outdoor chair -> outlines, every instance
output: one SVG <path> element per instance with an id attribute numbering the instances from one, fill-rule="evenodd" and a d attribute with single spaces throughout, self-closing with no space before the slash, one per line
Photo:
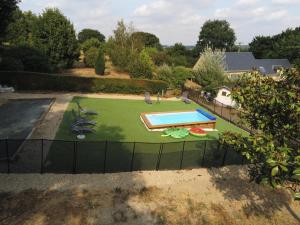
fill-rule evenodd
<path id="1" fill-rule="evenodd" d="M 95 111 L 86 109 L 80 106 L 82 105 L 78 104 L 80 103 L 76 101 L 77 107 L 78 105 L 79 112 L 84 114 L 87 115 L 97 115 L 99 114 Z"/>
<path id="2" fill-rule="evenodd" d="M 84 118 L 79 115 L 78 116 L 74 110 L 72 110 L 72 113 L 75 120 L 74 121 L 73 125 L 80 126 L 94 126 L 96 125 L 96 121 L 94 121 L 88 120 Z"/>
<path id="3" fill-rule="evenodd" d="M 151 101 L 150 93 L 149 92 L 145 92 L 144 97 L 145 95 L 145 102 L 148 104 L 152 104 L 152 99 Z"/>
<path id="4" fill-rule="evenodd" d="M 71 131 L 77 134 L 92 133 L 96 132 L 95 131 L 94 129 L 87 127 L 72 125 L 71 126 Z"/>
<path id="5" fill-rule="evenodd" d="M 188 99 L 188 93 L 186 90 L 184 93 L 183 91 L 181 98 L 184 103 L 189 104 L 192 102 L 190 101 L 192 100 Z"/>

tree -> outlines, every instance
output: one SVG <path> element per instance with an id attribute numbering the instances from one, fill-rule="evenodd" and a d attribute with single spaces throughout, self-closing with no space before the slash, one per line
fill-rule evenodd
<path id="1" fill-rule="evenodd" d="M 81 44 L 81 49 L 82 49 L 84 53 L 89 50 L 89 49 L 93 47 L 94 48 L 99 48 L 103 45 L 102 44 L 99 40 L 95 38 L 90 38 L 92 39 L 87 39 L 86 41 Z"/>
<path id="2" fill-rule="evenodd" d="M 199 39 L 196 45 L 196 48 L 198 55 L 202 52 L 203 52 L 206 47 L 209 47 L 213 49 L 223 49 L 227 51 L 228 51 L 233 47 L 236 40 L 235 31 L 231 28 L 229 23 L 225 20 L 207 20 L 202 27 L 199 35 Z"/>
<path id="3" fill-rule="evenodd" d="M 13 12 L 17 9 L 17 4 L 21 1 L 17 0 L 1 0 L 0 3 L 0 40 L 5 36 L 5 32 L 8 25 L 11 21 L 13 16 Z"/>
<path id="4" fill-rule="evenodd" d="M 288 29 L 277 35 L 271 37 L 259 36 L 254 38 L 250 44 L 250 49 L 253 53 L 256 58 L 287 58 L 292 63 L 296 66 L 300 67 L 300 49 L 299 45 L 300 39 L 300 27 L 293 29 Z"/>
<path id="5" fill-rule="evenodd" d="M 216 89 L 226 83 L 226 79 L 224 71 L 224 52 L 219 50 L 214 51 L 207 47 L 196 64 L 194 68 L 194 72 L 195 80 L 199 85 L 201 85 L 203 90 L 210 93 L 212 98 L 216 96 Z"/>
<path id="6" fill-rule="evenodd" d="M 300 171 L 295 172 L 300 166 L 300 147 L 294 144 L 296 139 L 300 139 L 300 128 L 299 124 L 300 112 L 300 102 L 299 98 L 300 84 L 300 70 L 293 69 L 282 71 L 280 81 L 275 81 L 270 78 L 261 76 L 258 72 L 253 72 L 245 74 L 237 83 L 230 96 L 243 108 L 242 121 L 259 132 L 244 137 L 238 134 L 232 133 L 224 133 L 222 138 L 224 143 L 229 145 L 248 159 L 251 164 L 249 171 L 252 179 L 258 182 L 269 183 L 275 187 L 277 184 L 281 184 L 285 181 L 291 181 L 300 180 Z"/>
<path id="7" fill-rule="evenodd" d="M 92 47 L 90 48 L 85 52 L 84 57 L 84 61 L 86 66 L 89 67 L 95 67 L 95 64 L 98 57 L 99 49 L 100 48 Z"/>
<path id="8" fill-rule="evenodd" d="M 37 16 L 30 11 L 26 12 L 22 12 L 21 10 L 17 9 L 16 9 L 13 14 L 13 22 L 8 25 L 7 29 L 7 33 L 5 39 L 6 41 L 12 45 L 26 45 L 33 46 L 33 42 L 32 37 L 35 24 L 37 21 Z"/>
<path id="9" fill-rule="evenodd" d="M 98 40 L 100 42 L 105 42 L 105 36 L 98 31 L 99 30 L 87 29 L 83 29 L 83 30 L 79 32 L 78 37 L 79 44 L 80 43 L 82 43 L 89 39 L 94 38 Z"/>
<path id="10" fill-rule="evenodd" d="M 133 32 L 132 35 L 133 39 L 140 39 L 142 43 L 143 43 L 145 47 L 151 47 L 159 49 L 162 49 L 162 47 L 160 43 L 159 38 L 153 34 L 144 32 Z"/>
<path id="11" fill-rule="evenodd" d="M 114 35 L 107 40 L 106 49 L 108 54 L 114 66 L 116 66 L 119 70 L 124 71 L 128 71 L 132 69 L 130 64 L 134 62 L 136 56 L 137 58 L 144 47 L 142 41 L 131 34 L 135 31 L 132 25 L 127 26 L 122 19 L 121 21 L 118 22 L 117 27 L 114 31 Z"/>
<path id="12" fill-rule="evenodd" d="M 77 42 L 75 32 L 73 25 L 58 9 L 54 8 L 53 9 L 49 8 L 44 11 L 38 18 L 33 34 L 33 42 L 35 47 L 43 52 L 49 56 L 51 64 L 56 66 L 58 68 L 64 68 L 72 66 L 74 61 L 78 58 L 79 55 Z"/>
<path id="13" fill-rule="evenodd" d="M 105 69 L 105 60 L 103 48 L 100 48 L 95 64 L 95 73 L 99 75 L 104 75 Z"/>
<path id="14" fill-rule="evenodd" d="M 146 78 L 151 79 L 153 74 L 153 69 L 154 65 L 150 57 L 145 49 L 138 53 L 136 57 L 133 57 L 132 62 L 130 65 L 130 75 L 135 78 Z"/>

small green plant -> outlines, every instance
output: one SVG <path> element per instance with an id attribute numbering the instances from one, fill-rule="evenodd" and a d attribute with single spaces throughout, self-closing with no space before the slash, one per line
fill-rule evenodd
<path id="1" fill-rule="evenodd" d="M 92 47 L 85 52 L 85 56 L 84 61 L 86 66 L 89 67 L 94 67 L 97 59 L 98 58 L 99 50 L 98 48 Z"/>

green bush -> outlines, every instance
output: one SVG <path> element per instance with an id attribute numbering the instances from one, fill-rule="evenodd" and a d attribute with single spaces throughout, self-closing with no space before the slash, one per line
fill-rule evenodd
<path id="1" fill-rule="evenodd" d="M 4 50 L 2 54 L 4 58 L 10 58 L 11 61 L 13 57 L 15 63 L 18 62 L 18 67 L 14 68 L 15 65 L 8 68 L 7 67 L 0 70 L 9 70 L 13 71 L 20 70 L 38 72 L 48 72 L 52 69 L 47 56 L 42 53 L 38 50 L 29 46 L 18 46 L 16 47 L 8 48 Z M 23 69 L 20 68 L 20 61 L 23 66 Z"/>
<path id="2" fill-rule="evenodd" d="M 105 69 L 105 60 L 104 53 L 102 48 L 101 47 L 99 51 L 98 49 L 98 54 L 95 64 L 95 73 L 99 75 L 104 75 Z"/>
<path id="3" fill-rule="evenodd" d="M 190 68 L 182 67 L 184 66 L 171 67 L 165 64 L 162 66 L 158 67 L 157 72 L 157 78 L 160 80 L 162 80 L 168 83 L 171 88 L 180 88 L 184 85 L 185 81 L 193 76 L 192 70 Z"/>
<path id="4" fill-rule="evenodd" d="M 50 74 L 27 72 L 12 72 L 0 71 L 0 83 L 4 83 L 14 87 L 18 90 L 38 90 L 61 91 L 88 92 L 95 92 L 118 93 L 140 94 L 146 91 L 152 93 L 156 93 L 162 90 L 167 90 L 167 83 L 162 81 L 154 80 L 130 79 L 121 79 L 99 78 L 92 78 L 73 76 L 69 76 Z"/>
<path id="5" fill-rule="evenodd" d="M 135 78 L 139 78 L 139 77 L 151 79 L 152 77 L 153 69 L 154 65 L 150 57 L 146 51 L 147 50 L 142 50 L 141 53 L 137 54 L 137 57 L 133 57 L 133 58 L 130 65 L 130 75 Z"/>
<path id="6" fill-rule="evenodd" d="M 98 48 L 92 47 L 85 52 L 84 62 L 87 67 L 94 67 L 98 56 L 99 50 Z"/>
<path id="7" fill-rule="evenodd" d="M 13 71 L 23 71 L 24 69 L 24 67 L 22 61 L 18 59 L 11 57 L 6 57 L 2 58 L 2 59 L 0 63 L 0 70 Z"/>
<path id="8" fill-rule="evenodd" d="M 92 38 L 87 40 L 81 44 L 81 48 L 85 54 L 85 52 L 86 52 L 93 47 L 94 48 L 100 49 L 98 48 L 100 48 L 102 44 L 101 43 L 98 39 L 94 38 Z"/>

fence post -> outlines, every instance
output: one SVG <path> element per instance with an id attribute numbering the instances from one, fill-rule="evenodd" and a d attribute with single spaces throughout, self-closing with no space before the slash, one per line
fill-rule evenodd
<path id="1" fill-rule="evenodd" d="M 216 100 L 214 98 L 213 103 L 214 107 L 213 111 L 216 112 L 215 110 L 216 104 Z"/>
<path id="2" fill-rule="evenodd" d="M 74 141 L 73 144 L 73 174 L 76 174 L 76 170 L 77 164 L 76 166 L 77 156 L 77 141 Z"/>
<path id="3" fill-rule="evenodd" d="M 133 150 L 132 154 L 131 165 L 130 170 L 132 173 L 133 169 L 134 159 L 135 151 L 135 147 L 136 143 L 134 142 L 133 146 Z"/>
<path id="4" fill-rule="evenodd" d="M 205 154 L 206 150 L 207 140 L 205 140 L 204 147 L 203 155 L 202 158 L 201 165 L 203 168 Z"/>
<path id="5" fill-rule="evenodd" d="M 5 140 L 6 149 L 7 163 L 7 172 L 9 175 L 10 171 L 10 163 L 9 152 L 8 139 Z"/>
<path id="6" fill-rule="evenodd" d="M 183 159 L 185 148 L 185 140 L 183 143 L 183 147 L 181 157 L 180 165 L 180 169 L 182 169 Z"/>
<path id="7" fill-rule="evenodd" d="M 43 139 L 41 139 L 41 169 L 40 173 L 43 174 L 44 172 L 44 161 L 43 163 L 44 159 L 43 161 L 44 157 L 44 148 Z"/>
<path id="8" fill-rule="evenodd" d="M 224 145 L 226 146 L 224 155 L 222 161 L 222 165 L 220 166 L 224 166 L 225 164 L 226 158 L 228 151 L 228 146 Z M 218 149 L 219 151 L 220 148 L 220 144 L 219 142 Z"/>
<path id="9" fill-rule="evenodd" d="M 223 111 L 223 103 L 221 103 L 221 116 L 223 116 L 223 113 L 222 115 Z"/>
<path id="10" fill-rule="evenodd" d="M 163 143 L 161 143 L 160 146 L 160 148 L 157 161 L 156 170 L 159 170 L 160 162 L 163 149 Z"/>
<path id="11" fill-rule="evenodd" d="M 108 142 L 106 139 L 105 144 L 104 160 L 103 173 L 106 173 L 106 160 L 107 154 Z"/>

